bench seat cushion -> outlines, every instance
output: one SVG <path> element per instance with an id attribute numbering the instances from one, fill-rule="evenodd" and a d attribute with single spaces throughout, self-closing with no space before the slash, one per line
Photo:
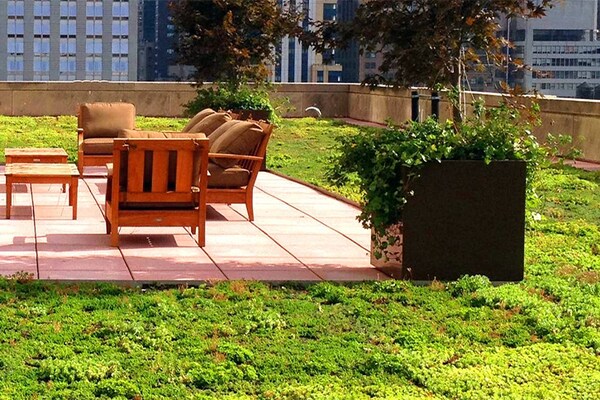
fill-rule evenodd
<path id="1" fill-rule="evenodd" d="M 234 166 L 226 168 L 212 162 L 209 162 L 208 167 L 210 174 L 208 181 L 208 188 L 238 188 L 246 186 L 250 178 L 250 171 L 247 170 L 238 166 Z"/>

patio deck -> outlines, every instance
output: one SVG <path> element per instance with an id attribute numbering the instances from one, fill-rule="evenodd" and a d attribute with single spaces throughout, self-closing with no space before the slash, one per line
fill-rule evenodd
<path id="1" fill-rule="evenodd" d="M 348 281 L 389 279 L 386 275 L 369 264 L 370 233 L 356 221 L 357 208 L 322 194 L 308 187 L 266 172 L 260 172 L 255 191 L 255 222 L 248 222 L 244 205 L 209 205 L 206 246 L 200 249 L 187 228 L 121 228 L 120 247 L 110 247 L 103 216 L 105 183 L 101 168 L 86 168 L 86 173 L 98 173 L 80 179 L 78 195 L 78 220 L 72 220 L 67 194 L 61 192 L 61 185 L 15 185 L 11 220 L 4 219 L 6 192 L 4 165 L 0 167 L 0 275 L 11 275 L 21 271 L 33 274 L 36 279 L 62 281 L 112 281 L 138 284 L 151 283 L 190 283 L 244 279 L 278 282 L 289 281 Z"/>

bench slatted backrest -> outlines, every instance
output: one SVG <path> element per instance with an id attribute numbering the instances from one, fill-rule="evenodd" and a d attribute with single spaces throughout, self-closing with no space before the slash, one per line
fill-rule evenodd
<path id="1" fill-rule="evenodd" d="M 113 194 L 118 189 L 119 203 L 129 206 L 168 207 L 172 206 L 180 207 L 197 205 L 199 191 L 206 182 L 208 158 L 208 139 L 133 139 L 115 139 L 114 145 Z"/>

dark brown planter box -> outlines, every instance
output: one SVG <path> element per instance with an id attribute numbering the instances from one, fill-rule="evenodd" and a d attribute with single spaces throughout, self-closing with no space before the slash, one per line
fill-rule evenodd
<path id="1" fill-rule="evenodd" d="M 496 161 L 486 165 L 483 161 L 445 161 L 427 164 L 413 184 L 414 196 L 409 199 L 403 212 L 403 260 L 404 278 L 416 280 L 454 280 L 465 274 L 473 275 L 478 274 L 485 275 L 494 281 L 518 281 L 523 279 L 524 257 L 526 163 L 519 161 Z M 399 278 L 399 268 L 383 268 L 388 272 Z"/>
<path id="2" fill-rule="evenodd" d="M 243 120 L 249 119 L 258 120 L 263 120 L 269 122 L 270 116 L 270 110 L 260 110 L 238 109 L 232 109 L 232 112 L 239 114 L 238 119 Z"/>

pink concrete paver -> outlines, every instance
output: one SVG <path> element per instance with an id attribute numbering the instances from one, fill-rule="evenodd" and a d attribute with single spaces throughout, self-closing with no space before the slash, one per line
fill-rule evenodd
<path id="1" fill-rule="evenodd" d="M 356 220 L 357 208 L 326 196 L 310 188 L 269 173 L 260 173 L 255 190 L 255 222 L 248 222 L 245 205 L 210 204 L 208 211 L 206 246 L 200 249 L 189 229 L 176 227 L 121 227 L 119 247 L 110 247 L 104 220 L 105 169 L 101 167 L 88 168 L 78 187 L 78 220 L 71 220 L 67 195 L 61 191 L 61 185 L 16 185 L 13 200 L 15 206 L 10 220 L 0 219 L 0 274 L 9 276 L 23 270 L 40 279 L 75 281 L 79 280 L 177 283 L 237 279 L 273 281 L 367 280 L 384 279 L 385 275 L 370 266 L 367 248 L 370 235 Z M 4 167 L 0 165 L 0 213 L 4 212 L 5 203 Z"/>

